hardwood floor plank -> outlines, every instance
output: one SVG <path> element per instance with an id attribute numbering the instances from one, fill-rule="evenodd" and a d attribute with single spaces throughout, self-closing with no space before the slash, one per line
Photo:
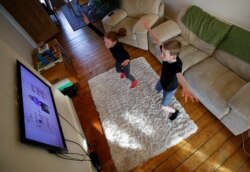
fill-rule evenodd
<path id="1" fill-rule="evenodd" d="M 199 171 L 203 171 L 204 170 L 209 171 L 213 171 L 220 167 L 234 152 L 234 151 L 238 149 L 238 148 L 241 144 L 241 140 L 240 136 L 235 136 L 233 137 L 232 137 L 224 144 L 214 153 L 204 162 L 195 170 Z"/>
<path id="2" fill-rule="evenodd" d="M 233 156 L 231 156 L 215 171 L 220 172 L 225 172 L 238 171 L 250 158 L 250 157 L 247 156 L 243 151 L 241 146 L 231 155 Z"/>
<path id="3" fill-rule="evenodd" d="M 159 172 L 160 172 L 167 169 L 170 171 L 174 170 L 175 169 L 184 161 L 202 146 L 207 140 L 215 135 L 222 127 L 222 126 L 219 121 L 214 121 L 213 123 L 209 125 L 200 132 L 194 135 L 195 136 L 191 138 L 189 142 L 188 142 L 180 149 L 173 155 L 168 158 L 167 161 L 166 161 L 156 168 L 154 171 Z"/>
<path id="4" fill-rule="evenodd" d="M 242 165 L 238 171 L 239 172 L 249 172 L 250 170 L 250 158 L 243 166 Z"/>
<path id="5" fill-rule="evenodd" d="M 179 166 L 174 170 L 180 172 L 187 171 L 193 171 L 203 162 L 225 142 L 228 138 L 232 136 L 232 134 L 224 127 L 212 137 L 195 152 Z"/>

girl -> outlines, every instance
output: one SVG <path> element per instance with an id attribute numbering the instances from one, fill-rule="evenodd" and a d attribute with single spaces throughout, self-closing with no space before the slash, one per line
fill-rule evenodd
<path id="1" fill-rule="evenodd" d="M 82 19 L 88 26 L 90 28 L 96 33 L 100 36 L 104 37 L 104 41 L 105 47 L 109 49 L 116 61 L 115 64 L 117 73 L 120 73 L 120 78 L 124 78 L 126 76 L 127 79 L 131 80 L 131 84 L 130 88 L 134 88 L 137 84 L 138 82 L 130 73 L 130 61 L 128 52 L 125 50 L 120 42 L 118 42 L 118 38 L 121 37 L 125 37 L 126 35 L 126 30 L 123 28 L 119 29 L 119 31 L 118 32 L 112 31 L 110 31 L 104 35 L 101 31 L 100 31 L 93 25 L 89 22 L 89 20 L 86 15 L 83 15 Z"/>

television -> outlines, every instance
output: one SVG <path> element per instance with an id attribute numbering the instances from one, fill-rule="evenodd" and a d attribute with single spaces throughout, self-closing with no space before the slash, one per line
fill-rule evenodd
<path id="1" fill-rule="evenodd" d="M 17 69 L 18 91 L 19 108 L 20 124 L 20 136 L 21 142 L 36 145 L 41 146 L 47 149 L 51 152 L 66 152 L 67 148 L 61 126 L 58 115 L 53 96 L 50 86 L 43 81 L 24 65 L 19 61 L 17 59 Z"/>

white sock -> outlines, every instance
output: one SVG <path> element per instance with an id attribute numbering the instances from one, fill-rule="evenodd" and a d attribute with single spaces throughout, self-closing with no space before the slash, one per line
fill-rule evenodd
<path id="1" fill-rule="evenodd" d="M 176 110 L 173 108 L 169 106 L 163 106 L 162 104 L 162 108 L 165 112 L 166 111 L 170 113 L 174 113 Z"/>

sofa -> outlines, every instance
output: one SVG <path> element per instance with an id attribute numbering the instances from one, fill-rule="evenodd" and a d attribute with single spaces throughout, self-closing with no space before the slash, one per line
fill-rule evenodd
<path id="1" fill-rule="evenodd" d="M 204 106 L 216 116 L 234 135 L 238 135 L 250 129 L 250 44 L 250 32 L 246 30 L 217 18 L 209 14 L 196 6 L 192 6 L 180 11 L 176 20 L 178 21 L 168 20 L 157 26 L 152 29 L 159 37 L 162 42 L 172 39 L 178 39 L 182 44 L 182 48 L 179 56 L 183 62 L 183 72 L 191 90 Z M 160 60 L 160 49 L 151 37 L 149 39 L 149 50 L 156 58 Z"/>
<path id="2" fill-rule="evenodd" d="M 127 31 L 127 36 L 119 39 L 119 42 L 121 42 L 141 49 L 148 50 L 148 35 L 146 30 L 143 25 L 143 19 L 147 19 L 151 27 L 164 19 L 164 4 L 159 0 L 121 0 L 121 8 L 113 11 L 103 18 L 102 23 L 104 27 L 105 32 L 112 30 L 117 31 L 121 28 L 125 28 Z"/>

